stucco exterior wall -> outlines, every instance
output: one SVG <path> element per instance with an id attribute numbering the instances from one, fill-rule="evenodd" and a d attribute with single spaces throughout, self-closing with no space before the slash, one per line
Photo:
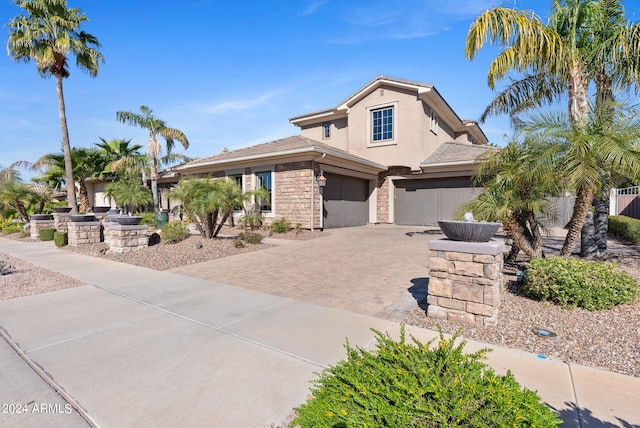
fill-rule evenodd
<path id="1" fill-rule="evenodd" d="M 301 135 L 304 137 L 328 144 L 342 150 L 349 151 L 348 128 L 348 118 L 338 118 L 330 121 L 331 125 L 330 134 L 330 138 L 324 138 L 324 130 L 323 126 L 324 122 L 317 123 L 301 127 Z"/>

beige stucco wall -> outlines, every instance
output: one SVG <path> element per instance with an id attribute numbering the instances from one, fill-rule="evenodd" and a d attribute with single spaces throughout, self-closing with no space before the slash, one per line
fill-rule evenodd
<path id="1" fill-rule="evenodd" d="M 301 135 L 304 137 L 328 144 L 342 150 L 349 151 L 348 128 L 348 118 L 343 118 L 335 119 L 330 121 L 331 125 L 330 138 L 324 138 L 323 127 L 323 122 L 318 123 L 301 127 Z"/>

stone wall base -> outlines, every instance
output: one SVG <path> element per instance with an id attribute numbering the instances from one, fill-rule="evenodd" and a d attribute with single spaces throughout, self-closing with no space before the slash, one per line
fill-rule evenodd
<path id="1" fill-rule="evenodd" d="M 482 243 L 459 242 L 446 239 L 429 241 L 429 265 L 430 269 L 427 301 L 428 305 L 427 316 L 456 323 L 492 326 L 496 325 L 501 293 L 504 243 L 493 241 Z"/>
<path id="2" fill-rule="evenodd" d="M 40 231 L 44 229 L 51 229 L 55 228 L 55 224 L 54 220 L 30 220 L 29 226 L 30 234 L 31 239 L 40 240 Z"/>
<path id="3" fill-rule="evenodd" d="M 121 225 L 117 223 L 111 223 L 107 226 L 109 231 L 108 236 L 109 250 L 116 253 L 124 253 L 138 249 L 148 247 L 149 235 L 149 227 L 146 225 Z"/>
<path id="4" fill-rule="evenodd" d="M 74 222 L 71 221 L 67 222 L 68 240 L 68 245 L 73 246 L 78 246 L 80 245 L 97 243 L 101 242 L 101 225 L 99 221 L 81 222 Z"/>

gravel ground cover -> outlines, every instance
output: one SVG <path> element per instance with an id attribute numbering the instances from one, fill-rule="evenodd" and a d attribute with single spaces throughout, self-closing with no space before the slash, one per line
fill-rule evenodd
<path id="1" fill-rule="evenodd" d="M 605 311 L 591 312 L 580 309 L 567 310 L 549 303 L 535 301 L 524 297 L 515 281 L 516 267 L 507 266 L 504 271 L 505 287 L 499 313 L 498 325 L 494 327 L 462 326 L 426 317 L 424 304 L 418 306 L 404 321 L 408 324 L 433 329 L 441 328 L 445 333 L 453 333 L 461 329 L 461 337 L 492 344 L 518 349 L 567 361 L 633 376 L 640 377 L 640 303 L 619 306 Z M 105 243 L 79 247 L 64 247 L 64 251 L 75 251 L 159 270 L 167 269 L 221 257 L 267 248 L 273 244 L 248 244 L 243 248 L 235 248 L 235 240 L 227 238 L 212 240 L 193 236 L 177 244 L 161 243 L 148 248 L 121 255 L 108 252 Z M 76 280 L 0 253 L 0 257 L 16 268 L 14 273 L 0 276 L 0 300 L 53 291 L 84 284 Z M 607 260 L 618 264 L 640 282 L 640 247 L 609 241 L 610 253 Z M 326 236 L 327 232 L 303 231 L 299 233 L 273 234 L 273 238 L 303 240 Z M 549 238 L 546 242 L 546 253 L 552 255 L 562 246 L 562 240 Z M 556 338 L 540 338 L 531 331 L 537 328 L 545 328 L 558 334 Z M 4 237 L 27 240 L 16 234 Z M 196 243 L 202 243 L 202 248 L 197 248 Z M 225 236 L 233 231 L 224 230 Z"/>

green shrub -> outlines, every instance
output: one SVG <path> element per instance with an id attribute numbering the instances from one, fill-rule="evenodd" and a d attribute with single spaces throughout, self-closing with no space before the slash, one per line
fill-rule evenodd
<path id="1" fill-rule="evenodd" d="M 54 238 L 54 234 L 57 230 L 52 228 L 47 228 L 45 229 L 41 229 L 39 232 L 39 237 L 41 241 L 52 241 Z"/>
<path id="2" fill-rule="evenodd" d="M 625 216 L 609 216 L 608 225 L 608 233 L 631 242 L 636 245 L 640 245 L 640 220 Z"/>
<path id="3" fill-rule="evenodd" d="M 162 232 L 162 239 L 168 242 L 172 243 L 176 243 L 181 241 L 189 237 L 190 233 L 186 225 L 181 222 L 175 221 L 177 222 L 170 222 L 164 225 L 161 230 Z"/>
<path id="4" fill-rule="evenodd" d="M 403 326 L 399 342 L 392 340 L 390 336 L 376 331 L 377 351 L 367 351 L 362 348 L 352 348 L 346 343 L 347 358 L 322 372 L 311 390 L 312 397 L 297 409 L 297 415 L 290 426 L 313 427 L 319 426 L 336 427 L 485 427 L 521 426 L 556 427 L 561 421 L 557 415 L 543 403 L 535 392 L 521 388 L 510 371 L 504 376 L 498 376 L 481 361 L 489 350 L 485 349 L 472 354 L 462 353 L 465 342 L 455 345 L 457 335 L 450 339 L 445 339 L 441 331 L 438 346 L 431 347 L 433 340 L 424 345 L 412 337 L 413 343 L 406 343 Z"/>
<path id="5" fill-rule="evenodd" d="M 66 232 L 54 232 L 54 242 L 57 248 L 58 247 L 62 247 L 68 245 L 68 233 Z"/>
<path id="6" fill-rule="evenodd" d="M 613 264 L 595 261 L 587 261 L 558 257 L 551 257 L 542 259 L 532 259 L 524 274 L 523 281 L 525 295 L 538 300 L 550 301 L 568 308 L 581 307 L 591 311 L 607 309 L 619 304 L 634 302 L 638 292 L 638 285 L 635 279 L 625 272 L 620 270 Z"/>
<path id="7" fill-rule="evenodd" d="M 250 244 L 260 244 L 262 241 L 263 237 L 261 234 L 252 232 L 243 232 L 238 235 L 239 239 L 246 242 Z"/>
<path id="8" fill-rule="evenodd" d="M 137 215 L 143 216 L 142 217 L 141 224 L 149 225 L 155 227 L 157 227 L 155 218 L 155 214 L 152 212 L 145 212 Z"/>
<path id="9" fill-rule="evenodd" d="M 23 224 L 24 223 L 15 223 L 13 220 L 13 216 L 10 216 L 6 217 L 0 217 L 0 232 L 7 234 L 17 233 L 16 226 L 18 229 L 22 228 Z"/>
<path id="10" fill-rule="evenodd" d="M 245 245 L 244 241 L 240 240 L 241 239 L 236 239 L 235 243 L 235 247 L 238 248 L 245 248 L 246 245 Z"/>
<path id="11" fill-rule="evenodd" d="M 271 230 L 276 233 L 286 233 L 291 227 L 291 225 L 289 221 L 287 221 L 284 217 L 279 220 L 273 221 L 270 226 L 270 230 Z"/>
<path id="12" fill-rule="evenodd" d="M 263 218 L 261 212 L 247 212 L 238 220 L 238 224 L 244 228 L 249 228 L 252 230 L 261 227 Z"/>
<path id="13" fill-rule="evenodd" d="M 2 233 L 7 234 L 11 234 L 18 233 L 23 231 L 23 224 L 21 223 L 13 223 L 13 224 L 5 226 L 6 227 L 2 228 Z"/>

